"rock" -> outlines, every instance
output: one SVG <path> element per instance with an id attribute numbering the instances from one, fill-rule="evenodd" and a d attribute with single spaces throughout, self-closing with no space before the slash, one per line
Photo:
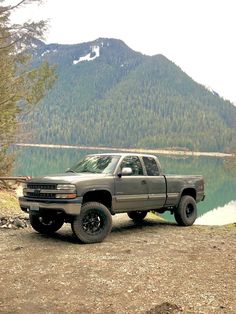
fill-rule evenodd
<path id="1" fill-rule="evenodd" d="M 0 226 L 1 228 L 16 229 L 28 227 L 29 223 L 28 222 L 27 224 L 28 220 L 27 218 L 17 217 L 2 217 L 0 220 Z"/>
<path id="2" fill-rule="evenodd" d="M 3 225 L 7 224 L 7 220 L 4 216 L 1 220 L 1 225 Z"/>
<path id="3" fill-rule="evenodd" d="M 23 246 L 18 246 L 13 249 L 15 251 L 23 249 Z"/>
<path id="4" fill-rule="evenodd" d="M 182 309 L 178 306 L 176 304 L 172 304 L 168 302 L 164 302 L 164 303 L 157 305 L 153 308 L 149 309 L 151 310 L 146 311 L 146 314 L 172 314 L 177 313 L 175 314 L 182 312 Z"/>
<path id="5" fill-rule="evenodd" d="M 0 228 L 1 228 L 5 229 L 9 227 L 5 224 L 3 225 L 1 225 Z"/>
<path id="6" fill-rule="evenodd" d="M 14 225 L 18 228 L 25 228 L 26 225 L 25 222 L 17 217 L 14 221 Z"/>

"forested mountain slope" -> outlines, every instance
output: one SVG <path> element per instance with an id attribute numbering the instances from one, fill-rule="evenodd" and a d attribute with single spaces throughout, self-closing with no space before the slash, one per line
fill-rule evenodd
<path id="1" fill-rule="evenodd" d="M 37 108 L 24 119 L 29 130 L 33 125 L 34 132 L 32 142 L 43 143 L 66 144 L 124 147 L 180 147 L 197 150 L 224 151 L 230 150 L 236 147 L 236 108 L 231 103 L 220 98 L 217 93 L 212 93 L 203 86 L 195 82 L 178 67 L 162 55 L 146 56 L 132 50 L 120 40 L 102 38 L 92 42 L 74 45 L 45 44 L 37 40 L 33 45 L 34 65 L 46 59 L 51 63 L 57 65 L 58 79 L 54 87 Z"/>

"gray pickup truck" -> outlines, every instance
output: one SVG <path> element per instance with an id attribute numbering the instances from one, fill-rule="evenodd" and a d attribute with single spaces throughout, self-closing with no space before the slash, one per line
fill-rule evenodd
<path id="1" fill-rule="evenodd" d="M 83 243 L 102 242 L 112 229 L 112 215 L 126 212 L 133 221 L 142 221 L 150 210 L 159 213 L 170 211 L 175 217 L 177 223 L 182 226 L 189 226 L 193 224 L 197 216 L 197 208 L 196 204 L 204 199 L 204 181 L 202 176 L 194 175 L 190 176 L 184 175 L 163 175 L 159 161 L 156 156 L 140 154 L 116 153 L 112 154 L 95 154 L 87 156 L 77 164 L 66 171 L 66 173 L 30 179 L 23 186 L 23 196 L 19 198 L 20 206 L 22 210 L 29 213 L 31 225 L 37 232 L 50 234 L 60 229 L 65 222 L 71 223 L 73 233 Z"/>

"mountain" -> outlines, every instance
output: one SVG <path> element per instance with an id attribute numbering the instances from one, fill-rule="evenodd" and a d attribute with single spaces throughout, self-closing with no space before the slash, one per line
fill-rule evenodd
<path id="1" fill-rule="evenodd" d="M 236 108 L 230 102 L 220 98 L 218 94 L 195 82 L 177 66 L 163 55 L 147 56 L 132 50 L 122 40 L 100 38 L 92 42 L 72 45 L 46 44 L 40 41 L 36 41 L 32 44 L 33 66 L 45 60 L 52 64 L 56 64 L 58 79 L 53 88 L 38 106 L 23 119 L 28 130 L 34 130 L 32 142 L 43 143 L 105 146 L 122 147 L 144 147 L 148 148 L 175 147 L 194 150 L 211 151 L 228 151 L 236 148 Z"/>

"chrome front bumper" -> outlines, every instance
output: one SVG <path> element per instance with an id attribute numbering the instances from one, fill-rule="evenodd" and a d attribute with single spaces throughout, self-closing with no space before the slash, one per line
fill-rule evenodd
<path id="1" fill-rule="evenodd" d="M 44 211 L 45 213 L 48 209 L 51 212 L 55 211 L 55 213 L 59 211 L 69 215 L 78 215 L 80 212 L 82 204 L 82 197 L 79 197 L 75 199 L 71 200 L 64 200 L 59 202 L 55 202 L 51 200 L 49 201 L 43 200 L 45 201 L 39 200 L 33 200 L 35 199 L 30 200 L 24 197 L 20 197 L 19 200 L 20 205 L 21 209 L 25 212 L 31 212 L 29 211 L 38 212 Z"/>

